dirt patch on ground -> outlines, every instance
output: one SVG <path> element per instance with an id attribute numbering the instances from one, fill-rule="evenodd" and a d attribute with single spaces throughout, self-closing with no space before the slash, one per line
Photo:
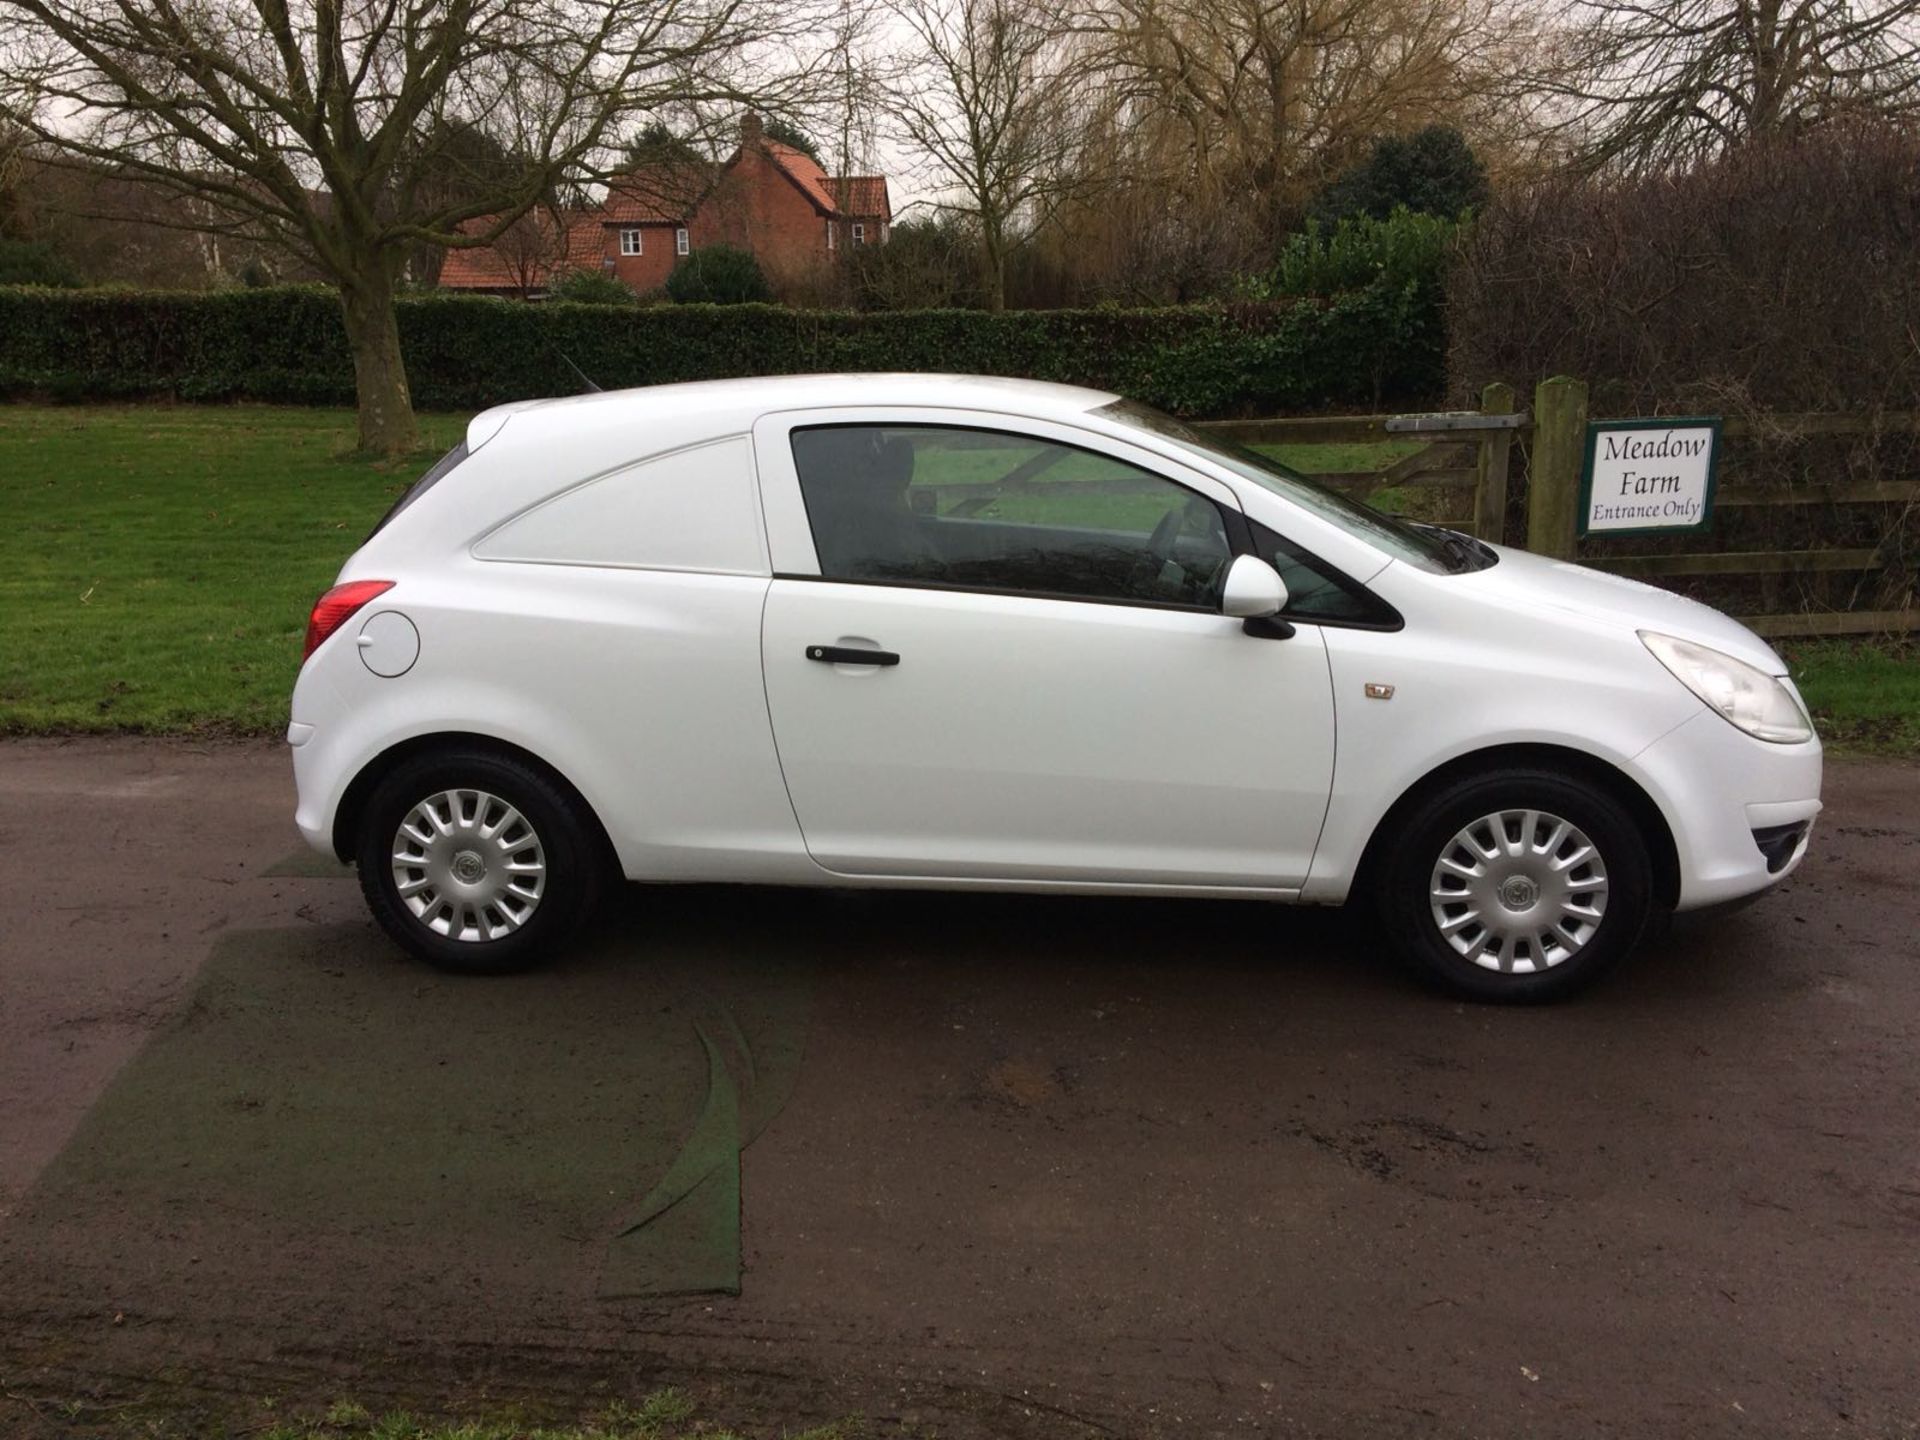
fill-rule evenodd
<path id="1" fill-rule="evenodd" d="M 791 1426 L 852 1411 L 960 1436 L 1230 1433 L 1560 1435 L 1903 1433 L 1920 1422 L 1912 1337 L 1920 1331 L 1920 770 L 1892 764 L 1837 765 L 1813 858 L 1790 885 L 1747 911 L 1688 926 L 1579 1005 L 1518 1013 L 1460 1005 L 1415 987 L 1336 917 L 1251 905 L 695 890 L 630 893 L 578 961 L 537 977 L 456 984 L 398 962 L 328 872 L 264 875 L 291 850 L 285 758 L 274 749 L 113 741 L 0 745 L 0 832 L 24 906 L 0 940 L 0 1382 L 0 1433 L 66 1430 L 49 1398 L 220 1405 L 228 1395 L 527 1398 L 580 1407 L 678 1382 L 718 1417 Z"/>

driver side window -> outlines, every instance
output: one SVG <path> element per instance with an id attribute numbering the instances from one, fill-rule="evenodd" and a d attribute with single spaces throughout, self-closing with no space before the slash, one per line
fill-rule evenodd
<path id="1" fill-rule="evenodd" d="M 797 428 L 792 434 L 793 453 L 823 578 L 1020 593 L 1063 598 L 1215 609 L 1231 552 L 1223 519 L 1213 502 L 1167 479 L 1108 456 L 1023 434 L 949 426 L 845 425 Z"/>

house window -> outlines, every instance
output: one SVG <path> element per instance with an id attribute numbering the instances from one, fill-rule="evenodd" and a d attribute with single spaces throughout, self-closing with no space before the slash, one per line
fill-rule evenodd
<path id="1" fill-rule="evenodd" d="M 825 223 L 826 233 L 826 247 L 830 252 L 836 248 L 835 229 L 834 222 L 829 218 Z"/>
<path id="2" fill-rule="evenodd" d="M 675 234 L 676 252 L 678 256 L 687 256 L 690 252 L 689 233 L 686 228 L 677 228 Z"/>
<path id="3" fill-rule="evenodd" d="M 635 256 L 643 254 L 642 231 L 638 228 L 625 228 L 620 231 L 620 253 L 626 256 Z"/>
<path id="4" fill-rule="evenodd" d="M 856 247 L 862 246 L 866 243 L 865 224 L 857 222 L 851 225 L 851 234 L 852 244 Z"/>

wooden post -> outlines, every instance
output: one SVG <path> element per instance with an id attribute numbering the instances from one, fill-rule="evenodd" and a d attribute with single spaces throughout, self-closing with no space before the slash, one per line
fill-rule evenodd
<path id="1" fill-rule="evenodd" d="M 1587 417 L 1588 387 L 1584 381 L 1562 376 L 1540 382 L 1535 391 L 1533 445 L 1531 450 L 1528 495 L 1527 548 L 1536 553 L 1565 560 L 1574 558 Z"/>
<path id="2" fill-rule="evenodd" d="M 1479 442 L 1473 533 L 1481 540 L 1496 544 L 1504 543 L 1512 429 L 1484 431 Z M 1510 386 L 1496 381 L 1483 389 L 1481 412 L 1487 415 L 1509 415 L 1513 413 L 1514 392 Z"/>

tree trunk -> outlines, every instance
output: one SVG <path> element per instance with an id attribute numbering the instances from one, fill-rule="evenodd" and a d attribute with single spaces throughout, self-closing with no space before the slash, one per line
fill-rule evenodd
<path id="1" fill-rule="evenodd" d="M 1005 259 L 1004 246 L 998 238 L 997 227 L 989 223 L 983 223 L 980 253 L 982 294 L 985 307 L 990 312 L 1000 312 L 1005 310 Z"/>
<path id="2" fill-rule="evenodd" d="M 365 452 L 388 456 L 409 453 L 418 447 L 418 432 L 400 348 L 391 273 L 382 256 L 364 273 L 340 284 L 343 313 L 355 370 L 359 448 Z"/>
<path id="3" fill-rule="evenodd" d="M 1778 0 L 1765 0 L 1748 13 L 1752 86 L 1743 139 L 1764 140 L 1774 138 L 1783 127 L 1785 91 L 1789 82 L 1783 50 Z"/>

